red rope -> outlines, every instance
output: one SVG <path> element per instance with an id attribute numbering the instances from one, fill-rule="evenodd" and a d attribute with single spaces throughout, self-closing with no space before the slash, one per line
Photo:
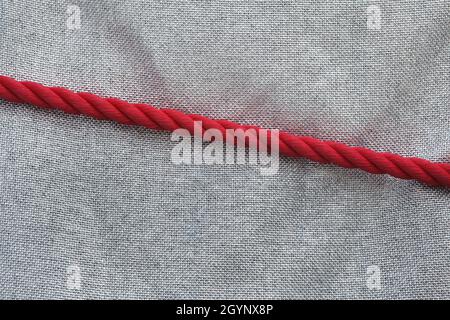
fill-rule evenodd
<path id="1" fill-rule="evenodd" d="M 212 128 L 218 129 L 225 135 L 225 129 L 255 129 L 257 134 L 261 128 L 241 125 L 227 120 L 218 120 L 210 119 L 200 115 L 183 113 L 172 109 L 158 109 L 148 104 L 133 104 L 114 98 L 104 98 L 88 93 L 76 93 L 64 88 L 54 87 L 47 87 L 37 83 L 24 81 L 20 82 L 8 77 L 0 76 L 0 98 L 13 102 L 31 104 L 43 108 L 58 109 L 69 113 L 86 115 L 103 120 L 111 120 L 130 125 L 140 125 L 151 129 L 171 131 L 183 128 L 194 134 L 194 121 L 202 121 L 203 131 Z M 298 136 L 283 132 L 279 132 L 279 147 L 280 153 L 290 157 L 304 157 L 320 163 L 330 163 L 347 168 L 358 168 L 373 174 L 386 174 L 403 179 L 413 179 L 432 186 L 445 186 L 450 187 L 450 163 L 436 163 L 423 159 L 411 157 L 404 157 L 394 154 L 377 152 L 361 147 L 352 147 L 341 143 L 330 141 L 323 141 L 310 137 Z"/>

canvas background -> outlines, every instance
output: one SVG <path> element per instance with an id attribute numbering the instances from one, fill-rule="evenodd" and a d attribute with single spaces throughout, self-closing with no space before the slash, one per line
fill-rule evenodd
<path id="1" fill-rule="evenodd" d="M 431 188 L 412 182 L 282 157 L 278 176 L 264 177 L 252 166 L 176 166 L 170 162 L 170 135 L 0 101 L 0 298 L 370 298 L 450 298 L 450 191 Z M 450 14 L 448 1 L 69 1 L 22 1 L 2 0 L 0 8 L 0 74 L 124 99 L 271 127 L 396 153 L 450 162 L 450 54 Z M 366 8 L 374 3 L 382 10 L 382 30 L 368 30 Z M 66 26 L 68 4 L 78 5 L 81 10 L 81 30 L 68 30 Z M 381 290 L 368 290 L 366 270 L 371 264 L 381 268 Z M 81 290 L 67 288 L 67 267 L 75 265 L 81 269 Z"/>

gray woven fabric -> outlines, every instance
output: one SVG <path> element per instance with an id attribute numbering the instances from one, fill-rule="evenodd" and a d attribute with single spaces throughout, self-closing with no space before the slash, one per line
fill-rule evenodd
<path id="1" fill-rule="evenodd" d="M 0 299 L 76 298 L 260 298 L 353 299 L 450 298 L 450 192 L 412 182 L 281 157 L 278 175 L 262 177 L 257 167 L 248 165 L 174 165 L 169 158 L 175 144 L 167 134 L 0 101 Z M 2 1 L 0 5 L 0 74 L 129 100 L 284 130 L 439 161 L 450 161 L 450 45 L 449 1 L 38 1 Z M 68 28 L 67 21 L 72 14 L 67 5 L 78 5 L 81 14 L 80 29 Z M 379 28 L 367 26 L 373 4 L 380 12 Z"/>

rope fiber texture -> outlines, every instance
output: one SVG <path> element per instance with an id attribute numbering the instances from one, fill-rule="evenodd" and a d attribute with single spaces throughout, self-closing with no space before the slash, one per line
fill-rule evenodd
<path id="1" fill-rule="evenodd" d="M 212 128 L 220 130 L 226 136 L 226 129 L 239 129 L 246 130 L 251 128 L 256 130 L 258 140 L 259 127 L 243 125 L 226 120 L 217 120 L 194 114 L 188 114 L 172 109 L 159 109 L 147 104 L 131 103 L 115 98 L 104 98 L 90 93 L 82 92 L 77 93 L 67 89 L 58 87 L 48 87 L 34 82 L 20 81 L 4 76 L 0 76 L 0 98 L 12 102 L 30 104 L 41 108 L 56 109 L 73 114 L 81 114 L 102 120 L 110 120 L 129 125 L 139 125 L 155 130 L 173 131 L 180 128 L 185 128 L 194 135 L 194 121 L 202 121 L 202 132 Z M 346 168 L 358 168 L 373 174 L 387 174 L 402 179 L 413 179 L 431 186 L 443 186 L 450 187 L 450 164 L 433 162 L 424 159 L 412 157 L 404 157 L 396 154 L 377 152 L 366 148 L 349 146 L 338 142 L 321 140 L 306 136 L 299 136 L 279 131 L 279 150 L 281 154 L 290 157 L 303 157 L 321 163 L 330 163 Z M 267 142 L 270 150 L 270 133 Z"/>

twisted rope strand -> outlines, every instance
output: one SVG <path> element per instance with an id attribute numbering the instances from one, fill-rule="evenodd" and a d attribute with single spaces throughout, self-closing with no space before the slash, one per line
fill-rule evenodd
<path id="1" fill-rule="evenodd" d="M 202 132 L 213 128 L 222 132 L 225 137 L 227 129 L 256 130 L 256 138 L 259 145 L 259 135 L 261 127 L 243 125 L 226 120 L 217 120 L 194 114 L 188 114 L 172 109 L 158 109 L 148 104 L 134 104 L 115 98 L 103 98 L 93 94 L 84 92 L 76 93 L 68 89 L 56 87 L 49 87 L 33 82 L 26 81 L 20 82 L 5 76 L 0 76 L 0 98 L 15 103 L 25 103 L 44 108 L 58 109 L 71 114 L 82 114 L 101 120 L 112 120 L 123 124 L 143 126 L 153 130 L 173 131 L 180 128 L 186 129 L 194 135 L 194 121 L 202 121 Z M 450 164 L 433 162 L 423 159 L 411 157 L 404 157 L 395 154 L 378 152 L 363 147 L 352 147 L 335 141 L 324 141 L 310 137 L 293 135 L 286 132 L 279 132 L 279 149 L 281 154 L 291 157 L 303 157 L 319 163 L 330 163 L 346 168 L 357 168 L 373 174 L 387 174 L 402 179 L 414 179 L 431 186 L 443 186 L 450 187 Z M 270 136 L 267 140 L 267 147 L 270 151 Z"/>

